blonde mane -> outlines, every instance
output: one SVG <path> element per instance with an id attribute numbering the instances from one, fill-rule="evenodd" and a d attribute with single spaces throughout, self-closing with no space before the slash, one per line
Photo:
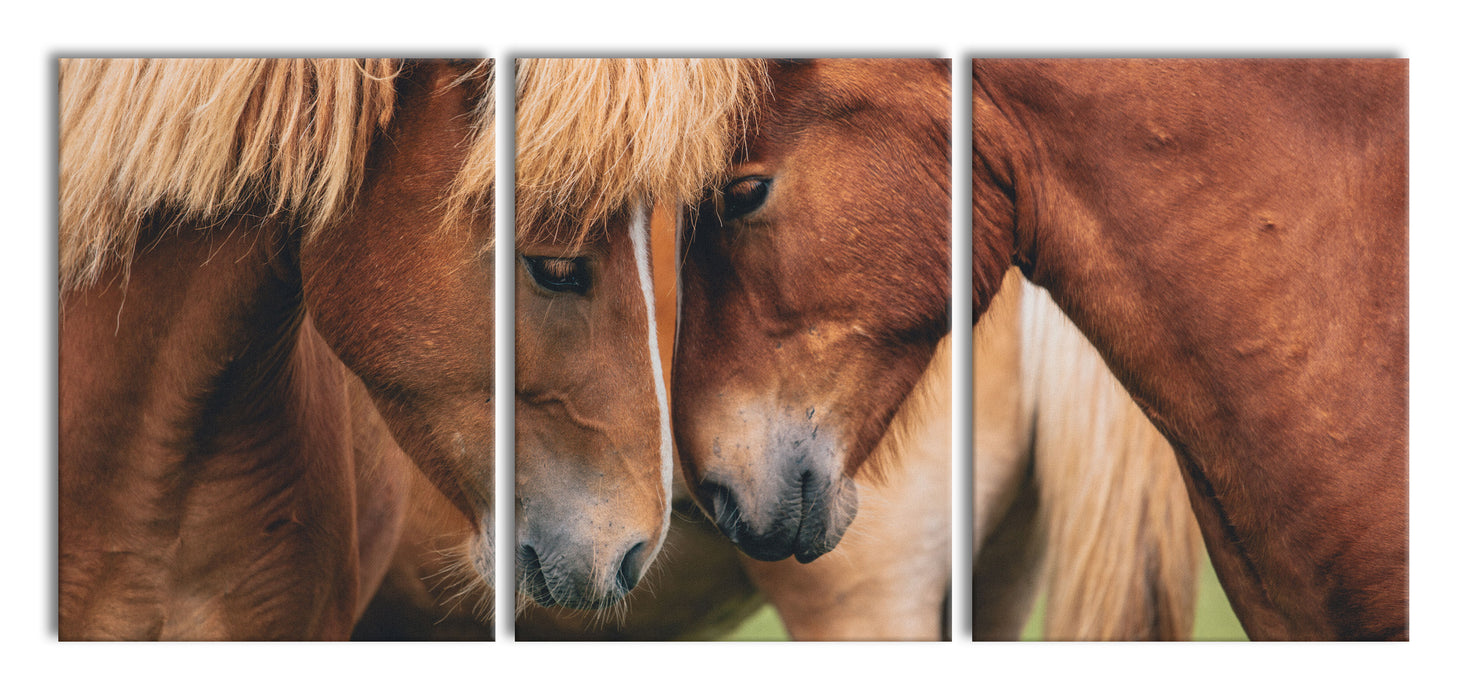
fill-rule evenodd
<path id="1" fill-rule="evenodd" d="M 1034 418 L 1033 459 L 1046 533 L 1047 585 L 1046 640 L 1097 640 L 1188 639 L 1192 636 L 1195 590 L 1202 540 L 1173 450 L 1108 369 L 1100 355 L 1040 287 L 1022 283 L 1020 314 L 1024 351 L 1020 358 L 1027 403 Z M 1018 283 L 1019 273 L 1012 269 L 1006 276 L 1006 288 Z"/>
<path id="2" fill-rule="evenodd" d="M 403 66 L 398 59 L 204 59 L 128 60 L 76 59 L 60 61 L 60 283 L 63 291 L 89 285 L 112 263 L 128 268 L 144 219 L 159 212 L 203 222 L 252 206 L 265 216 L 287 215 L 311 235 L 351 205 L 360 186 L 372 137 L 392 119 L 395 97 L 394 79 Z"/>
<path id="3" fill-rule="evenodd" d="M 634 203 L 658 203 L 675 208 L 689 203 L 729 167 L 737 130 L 767 83 L 762 61 L 742 59 L 524 59 L 516 62 L 516 206 L 517 240 L 525 239 L 536 225 L 569 226 L 580 238 L 604 219 Z"/>

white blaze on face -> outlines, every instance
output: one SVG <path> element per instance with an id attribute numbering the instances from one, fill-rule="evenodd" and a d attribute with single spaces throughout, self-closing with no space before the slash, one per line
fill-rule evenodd
<path id="1" fill-rule="evenodd" d="M 629 230 L 647 313 L 648 342 L 650 366 L 653 376 L 660 421 L 660 451 L 664 499 L 668 498 L 671 491 L 673 468 L 672 443 L 668 394 L 659 360 L 658 340 L 653 281 L 650 259 L 649 207 L 639 206 L 633 209 Z M 665 510 L 665 527 L 670 515 Z"/>
<path id="2" fill-rule="evenodd" d="M 683 296 L 681 265 L 685 254 L 682 248 L 683 223 L 681 208 L 674 213 L 674 242 L 675 256 L 674 260 L 675 268 L 675 321 L 674 338 L 675 353 L 678 346 L 678 340 L 682 325 L 681 321 Z"/>

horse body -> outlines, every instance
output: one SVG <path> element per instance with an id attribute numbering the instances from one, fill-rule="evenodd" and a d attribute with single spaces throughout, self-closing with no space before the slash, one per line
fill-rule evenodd
<path id="1" fill-rule="evenodd" d="M 1254 638 L 1395 638 L 1406 636 L 1405 76 L 1402 62 L 1260 61 L 979 61 L 974 64 L 975 311 L 981 312 L 1010 258 L 1050 294 L 1098 349 L 1177 452 L 1210 554 L 1244 626 Z"/>
<path id="2" fill-rule="evenodd" d="M 388 566 L 399 534 L 410 465 L 419 467 L 472 524 L 492 522 L 493 320 L 480 301 L 492 287 L 481 235 L 442 229 L 441 194 L 451 190 L 487 74 L 480 62 L 300 61 L 80 61 L 63 64 L 60 524 L 60 636 L 64 639 L 345 639 Z M 489 533 L 479 526 L 472 558 L 487 578 Z"/>
<path id="3" fill-rule="evenodd" d="M 344 377 L 309 322 L 289 309 L 290 288 L 270 268 L 271 244 L 254 240 L 245 224 L 235 221 L 210 232 L 174 231 L 160 237 L 152 254 L 136 261 L 126 295 L 119 285 L 68 298 L 63 307 L 61 351 L 61 638 L 282 638 L 345 637 L 354 619 L 360 561 L 356 542 L 350 423 Z"/>
<path id="4" fill-rule="evenodd" d="M 407 470 L 408 482 L 400 532 L 386 569 L 373 596 L 359 616 L 350 636 L 354 640 L 377 641 L 494 641 L 493 588 L 486 585 L 471 562 L 479 538 L 474 527 L 444 495 L 416 469 Z"/>
<path id="5" fill-rule="evenodd" d="M 383 140 L 394 145 L 370 165 L 359 203 L 338 226 L 301 248 L 303 305 L 338 357 L 364 383 L 399 446 L 489 542 L 493 509 L 493 328 L 493 267 L 484 232 L 440 229 L 442 193 L 450 191 L 474 124 L 463 116 L 473 112 L 479 95 L 459 80 L 461 72 L 442 69 L 422 82 L 405 81 L 391 129 Z M 491 560 L 479 564 L 488 581 Z"/>

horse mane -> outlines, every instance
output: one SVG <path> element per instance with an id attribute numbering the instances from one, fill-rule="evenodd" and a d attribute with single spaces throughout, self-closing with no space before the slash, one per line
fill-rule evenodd
<path id="1" fill-rule="evenodd" d="M 516 62 L 516 204 L 517 240 L 526 240 L 537 227 L 570 225 L 579 242 L 601 221 L 632 204 L 657 202 L 674 208 L 689 204 L 729 167 L 733 155 L 736 133 L 767 83 L 763 61 L 748 59 L 523 59 Z"/>
<path id="2" fill-rule="evenodd" d="M 60 63 L 60 243 L 60 280 L 62 292 L 92 284 L 107 265 L 120 262 L 126 275 L 145 218 L 164 211 L 183 219 L 205 221 L 249 206 L 262 207 L 265 216 L 288 214 L 311 235 L 351 205 L 360 186 L 374 134 L 392 119 L 395 97 L 394 79 L 402 69 L 401 59 L 66 59 Z"/>
<path id="3" fill-rule="evenodd" d="M 1046 524 L 1046 640 L 1191 639 L 1201 537 L 1173 451 L 1108 369 L 1098 352 L 1039 287 L 1024 284 L 1020 309 L 1024 350 L 1021 356 L 1021 374 L 1025 383 L 1023 403 L 1034 417 L 1033 456 L 1043 520 Z M 1012 269 L 1005 277 L 1006 288 L 1019 282 L 1019 273 Z"/>

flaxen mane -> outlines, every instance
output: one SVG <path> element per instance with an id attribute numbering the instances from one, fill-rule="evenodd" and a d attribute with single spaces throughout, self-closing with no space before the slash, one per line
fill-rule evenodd
<path id="1" fill-rule="evenodd" d="M 1037 286 L 1024 285 L 1021 311 L 1025 351 L 1021 357 L 1027 405 L 1035 407 L 1034 461 L 1046 536 L 1048 598 L 1044 638 L 1052 640 L 1191 639 L 1201 538 L 1172 448 L 1137 407 L 1086 339 Z"/>
<path id="2" fill-rule="evenodd" d="M 207 221 L 250 207 L 258 214 L 286 217 L 312 235 L 354 203 L 374 136 L 392 120 L 396 96 L 394 79 L 404 67 L 399 59 L 69 59 L 60 64 L 60 281 L 62 291 L 90 285 L 108 265 L 129 266 L 145 218 L 160 214 L 182 220 Z M 493 191 L 492 88 L 479 111 L 479 134 L 469 146 L 470 185 Z M 483 61 L 465 76 L 493 80 Z"/>
<path id="3" fill-rule="evenodd" d="M 516 144 L 516 205 L 517 237 L 525 238 L 531 228 L 541 225 L 568 226 L 581 237 L 601 221 L 632 204 L 657 202 L 674 208 L 692 201 L 728 167 L 734 148 L 737 126 L 753 106 L 766 82 L 762 61 L 735 59 L 528 59 L 517 61 Z"/>

